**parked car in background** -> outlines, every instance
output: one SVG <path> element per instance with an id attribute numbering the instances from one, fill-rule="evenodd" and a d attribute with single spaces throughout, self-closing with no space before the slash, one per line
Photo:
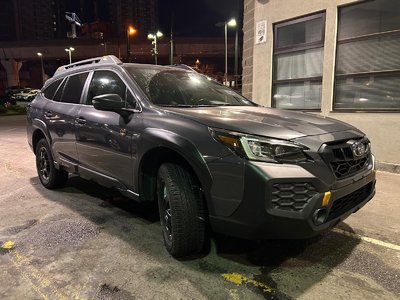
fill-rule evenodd
<path id="1" fill-rule="evenodd" d="M 8 107 L 8 106 L 12 105 L 16 105 L 16 101 L 15 99 L 11 99 L 11 98 L 5 95 L 1 95 L 0 98 L 0 106 Z"/>
<path id="2" fill-rule="evenodd" d="M 17 94 L 15 94 L 16 100 L 23 101 L 32 101 L 36 96 L 40 90 L 36 89 L 32 89 L 28 91 L 24 91 Z"/>
<path id="3" fill-rule="evenodd" d="M 27 93 L 28 93 L 32 90 L 29 88 L 24 88 L 24 89 L 18 92 L 11 95 L 11 97 L 17 100 L 23 100 L 23 97 L 25 97 Z"/>

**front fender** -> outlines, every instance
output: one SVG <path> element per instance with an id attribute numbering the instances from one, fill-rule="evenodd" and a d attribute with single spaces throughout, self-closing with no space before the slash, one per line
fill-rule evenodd
<path id="1" fill-rule="evenodd" d="M 141 162 L 143 157 L 151 150 L 162 147 L 167 148 L 182 156 L 191 167 L 199 180 L 208 202 L 210 198 L 210 191 L 212 183 L 212 177 L 207 165 L 202 155 L 191 141 L 184 137 L 173 132 L 156 128 L 146 128 L 139 137 L 137 145 L 138 145 L 137 152 L 138 161 Z M 134 178 L 139 179 L 139 168 L 135 168 Z M 136 180 L 136 188 L 138 191 L 138 180 Z"/>

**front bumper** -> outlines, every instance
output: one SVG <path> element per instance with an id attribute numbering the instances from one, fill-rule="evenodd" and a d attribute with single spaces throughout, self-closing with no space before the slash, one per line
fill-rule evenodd
<path id="1" fill-rule="evenodd" d="M 228 216 L 210 215 L 210 222 L 212 229 L 216 232 L 232 236 L 249 239 L 282 238 L 286 239 L 307 238 L 317 235 L 342 221 L 366 204 L 375 195 L 375 171 L 372 159 L 371 164 L 363 171 L 345 181 L 328 183 L 298 165 L 282 165 L 248 161 L 243 165 L 244 180 L 242 197 L 239 206 Z M 331 192 L 331 197 L 328 205 L 323 205 L 324 192 Z M 322 210 L 323 222 L 316 221 Z"/>

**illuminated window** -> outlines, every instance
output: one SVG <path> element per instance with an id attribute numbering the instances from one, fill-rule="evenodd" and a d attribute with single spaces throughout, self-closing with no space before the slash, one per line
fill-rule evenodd
<path id="1" fill-rule="evenodd" d="M 321 93 L 323 66 L 323 60 L 325 21 L 325 13 L 317 14 L 277 24 L 274 27 L 275 40 L 274 51 L 274 65 L 273 98 L 272 105 L 277 108 L 292 109 L 317 110 L 321 109 Z"/>
<path id="2" fill-rule="evenodd" d="M 400 110 L 400 8 L 398 1 L 386 0 L 377 0 L 339 8 L 338 40 L 337 47 L 334 109 L 379 110 Z"/>

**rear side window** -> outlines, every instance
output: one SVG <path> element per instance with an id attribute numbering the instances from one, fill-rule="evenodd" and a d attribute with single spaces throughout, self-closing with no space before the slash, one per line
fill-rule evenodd
<path id="1" fill-rule="evenodd" d="M 88 75 L 88 73 L 83 73 L 81 74 L 73 75 L 68 78 L 61 97 L 61 102 L 67 103 L 71 103 L 76 104 L 80 103 L 81 94 Z"/>
<path id="2" fill-rule="evenodd" d="M 60 80 L 57 80 L 51 84 L 45 89 L 43 93 L 46 98 L 49 99 L 53 99 L 53 97 L 56 91 L 62 80 L 63 79 L 58 79 Z"/>
<path id="3" fill-rule="evenodd" d="M 68 79 L 64 80 L 60 87 L 58 89 L 53 99 L 54 101 L 58 101 L 58 103 L 61 99 L 61 95 L 62 96 L 65 85 L 67 81 L 67 80 Z"/>

